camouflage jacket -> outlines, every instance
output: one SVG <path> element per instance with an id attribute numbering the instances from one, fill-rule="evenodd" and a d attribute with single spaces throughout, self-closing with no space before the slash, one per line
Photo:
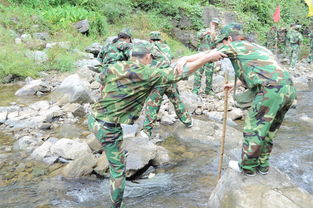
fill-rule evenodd
<path id="1" fill-rule="evenodd" d="M 93 105 L 92 110 L 92 115 L 97 119 L 115 123 L 133 124 L 136 119 L 138 119 L 141 110 L 142 110 L 144 103 L 154 86 L 177 82 L 182 79 L 186 78 L 188 75 L 188 68 L 185 66 L 182 74 L 177 74 L 172 67 L 162 69 L 158 68 L 152 68 L 149 66 L 143 65 L 136 61 L 129 61 L 117 62 L 116 64 L 110 65 L 106 73 L 106 74 L 101 73 L 99 79 L 102 85 L 106 83 L 102 91 L 102 96 L 98 102 Z"/>
<path id="2" fill-rule="evenodd" d="M 251 42 L 245 41 L 233 41 L 229 45 L 225 45 L 218 49 L 220 51 L 228 55 L 230 59 L 235 70 L 236 76 L 250 89 L 261 86 L 278 85 L 283 85 L 292 84 L 291 78 L 288 72 L 282 68 L 275 60 L 273 53 L 266 48 Z"/>
<path id="3" fill-rule="evenodd" d="M 216 45 L 214 41 L 214 37 L 213 36 L 209 34 L 204 35 L 202 34 L 210 29 L 203 29 L 201 30 L 197 33 L 197 37 L 199 41 L 198 47 L 198 51 L 203 51 L 212 49 L 216 47 Z"/>
<path id="4" fill-rule="evenodd" d="M 109 64 L 113 64 L 117 62 L 118 61 L 124 61 L 128 60 L 130 55 L 131 43 L 128 43 L 122 40 L 118 40 L 118 41 L 114 43 L 110 43 L 104 46 L 98 55 L 97 59 L 103 66 L 106 69 Z"/>
<path id="5" fill-rule="evenodd" d="M 290 30 L 289 32 L 288 30 L 287 36 L 287 40 L 289 44 L 299 44 L 297 45 L 301 44 L 302 40 L 303 42 L 303 37 L 301 33 L 295 30 Z"/>
<path id="6" fill-rule="evenodd" d="M 153 58 L 151 65 L 153 67 L 162 68 L 166 68 L 170 66 L 171 65 L 171 61 L 172 59 L 170 47 L 167 44 L 159 42 L 160 41 L 154 41 L 153 44 L 153 48 L 152 52 Z"/>

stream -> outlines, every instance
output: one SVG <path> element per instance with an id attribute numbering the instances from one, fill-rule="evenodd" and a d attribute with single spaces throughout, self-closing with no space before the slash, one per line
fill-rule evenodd
<path id="1" fill-rule="evenodd" d="M 217 168 L 217 152 L 215 148 L 209 145 L 201 143 L 181 141 L 174 138 L 167 138 L 162 145 L 169 150 L 174 165 L 167 167 L 157 169 L 156 175 L 149 179 L 143 179 L 132 181 L 127 181 L 125 195 L 125 200 L 127 207 L 146 208 L 146 207 L 161 208 L 197 208 L 208 207 L 207 204 L 209 197 L 216 184 Z M 108 179 L 99 179 L 95 177 L 87 177 L 76 179 L 69 179 L 59 176 L 52 176 L 16 182 L 9 185 L 0 186 L 0 207 L 16 207 L 27 208 L 34 207 L 41 208 L 82 207 L 86 208 L 97 207 L 109 207 L 110 201 L 108 190 Z M 274 144 L 273 155 L 271 159 L 272 164 L 289 175 L 294 182 L 304 189 L 313 194 L 313 106 L 312 98 L 313 96 L 313 90 L 308 91 L 303 91 L 298 93 L 298 105 L 296 109 L 291 109 L 288 113 Z M 8 88 L 4 87 L 0 87 L 0 106 L 8 105 L 12 102 L 27 104 L 37 101 L 37 97 L 32 101 L 29 97 L 25 101 L 14 97 L 15 88 L 12 86 Z M 12 144 L 14 140 L 0 132 L 0 156 L 3 155 L 3 147 Z M 9 152 L 10 156 L 21 155 L 17 152 Z M 0 171 L 2 167 L 0 164 Z"/>

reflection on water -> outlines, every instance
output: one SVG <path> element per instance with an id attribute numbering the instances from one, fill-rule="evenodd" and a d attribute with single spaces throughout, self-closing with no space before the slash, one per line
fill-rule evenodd
<path id="1" fill-rule="evenodd" d="M 8 85 L 0 86 L 0 106 L 7 106 L 11 104 L 9 103 L 15 102 L 18 104 L 24 105 L 28 105 L 37 101 L 50 98 L 49 97 L 49 95 L 43 96 L 34 96 L 36 95 L 30 96 L 16 97 L 15 94 L 16 91 L 22 87 L 22 86 L 14 84 L 15 85 Z"/>

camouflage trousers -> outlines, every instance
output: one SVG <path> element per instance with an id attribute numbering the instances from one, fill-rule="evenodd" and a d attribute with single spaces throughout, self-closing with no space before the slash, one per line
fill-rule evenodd
<path id="1" fill-rule="evenodd" d="M 165 93 L 169 99 L 172 104 L 173 104 L 176 114 L 182 123 L 183 123 L 187 126 L 191 125 L 192 119 L 190 113 L 186 110 L 185 106 L 180 97 L 176 84 L 172 84 L 174 85 L 158 87 L 154 88 L 148 97 L 146 101 L 145 113 L 145 117 L 143 129 L 150 137 L 152 132 L 152 131 L 155 121 L 156 123 L 158 113 L 160 109 L 163 100 L 163 96 Z"/>
<path id="2" fill-rule="evenodd" d="M 207 63 L 201 68 L 197 71 L 195 72 L 194 79 L 194 83 L 192 92 L 196 94 L 200 94 L 199 93 L 201 86 L 201 81 L 203 73 L 204 73 L 206 78 L 206 82 L 205 93 L 208 94 L 212 91 L 212 84 L 214 69 L 214 63 Z"/>
<path id="3" fill-rule="evenodd" d="M 110 179 L 110 195 L 112 203 L 111 208 L 120 208 L 124 207 L 123 204 L 123 197 L 125 186 L 125 182 L 126 178 L 125 173 L 126 169 L 125 154 L 124 150 L 122 148 L 123 136 L 122 127 L 115 127 L 111 128 L 104 126 L 98 122 L 95 118 L 90 115 L 88 118 L 88 126 L 90 130 L 94 133 L 96 137 L 101 143 L 106 156 L 109 163 Z"/>
<path id="4" fill-rule="evenodd" d="M 297 62 L 300 48 L 301 47 L 297 44 L 291 44 L 289 47 L 289 53 L 290 61 L 290 65 L 291 67 L 295 67 L 295 66 Z"/>
<path id="5" fill-rule="evenodd" d="M 289 85 L 281 85 L 279 86 L 269 86 L 261 88 L 254 99 L 245 122 L 243 133 L 244 138 L 243 141 L 241 161 L 240 166 L 246 172 L 254 173 L 258 169 L 268 169 L 269 165 L 269 159 L 273 144 L 273 139 L 276 135 L 283 121 L 285 115 L 296 97 L 296 91 L 294 87 Z"/>

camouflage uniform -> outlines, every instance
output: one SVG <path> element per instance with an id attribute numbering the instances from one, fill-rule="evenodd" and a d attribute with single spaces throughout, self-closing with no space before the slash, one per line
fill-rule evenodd
<path id="1" fill-rule="evenodd" d="M 213 76 L 215 65 L 214 63 L 207 63 L 200 69 L 194 74 L 194 83 L 192 92 L 198 95 L 201 87 L 201 80 L 204 72 L 206 78 L 205 81 L 206 86 L 205 89 L 205 94 L 210 94 L 212 91 L 212 86 Z M 199 41 L 198 51 L 202 51 L 214 49 L 216 45 L 214 41 L 214 35 L 206 34 L 204 35 L 203 33 L 208 31 L 208 29 L 201 29 L 197 34 Z M 212 20 L 218 24 L 220 22 L 219 21 L 216 17 Z"/>
<path id="2" fill-rule="evenodd" d="M 100 100 L 92 106 L 92 111 L 88 121 L 88 125 L 91 131 L 95 133 L 96 137 L 102 144 L 109 162 L 110 178 L 112 208 L 123 207 L 122 202 L 125 185 L 125 154 L 121 147 L 123 136 L 120 124 L 133 124 L 138 118 L 146 99 L 154 87 L 177 82 L 188 77 L 189 69 L 185 66 L 182 74 L 178 74 L 171 68 L 160 69 L 141 64 L 139 61 L 131 59 L 130 61 L 126 61 L 118 62 L 110 66 L 106 72 L 101 72 L 99 79 L 102 85 L 105 83 Z M 145 50 L 150 51 L 147 47 L 139 45 L 132 49 L 132 52 Z"/>
<path id="3" fill-rule="evenodd" d="M 287 54 L 286 47 L 287 49 L 286 44 L 286 36 L 287 30 L 285 28 L 281 28 L 278 32 L 278 47 L 281 54 L 282 54 L 285 58 Z"/>
<path id="4" fill-rule="evenodd" d="M 178 117 L 186 126 L 190 126 L 192 122 L 190 113 L 186 109 L 179 95 L 176 83 L 171 85 L 163 86 L 156 86 L 152 91 L 146 101 L 145 113 L 145 117 L 143 129 L 147 135 L 151 136 L 152 130 L 162 103 L 164 93 L 168 97 L 170 101 L 173 105 L 176 113 Z M 152 67 L 163 68 L 168 68 L 171 63 L 171 56 L 170 49 L 168 45 L 159 41 L 160 39 L 160 32 L 150 32 L 150 39 L 153 40 L 153 50 L 152 54 L 154 58 L 151 65 Z"/>
<path id="5" fill-rule="evenodd" d="M 122 37 L 127 37 L 131 38 L 131 35 L 129 30 L 128 29 L 124 29 L 118 34 L 118 38 L 117 38 L 112 42 L 105 45 L 102 49 L 98 55 L 97 59 L 102 65 L 104 71 L 108 68 L 109 64 L 113 64 L 119 61 L 126 61 L 129 59 L 130 55 L 131 43 L 129 43 L 119 38 Z"/>
<path id="6" fill-rule="evenodd" d="M 287 34 L 288 50 L 290 61 L 290 65 L 293 69 L 294 68 L 297 62 L 300 48 L 300 45 L 303 40 L 303 37 L 300 32 L 296 31 L 295 29 L 291 29 Z"/>
<path id="7" fill-rule="evenodd" d="M 276 135 L 286 113 L 291 106 L 296 96 L 296 91 L 292 83 L 289 73 L 278 65 L 272 52 L 262 46 L 246 41 L 234 41 L 227 45 L 223 46 L 218 50 L 228 55 L 231 61 L 237 76 L 247 88 L 255 90 L 256 94 L 248 113 L 243 130 L 243 136 L 244 136 L 240 166 L 245 173 L 252 174 L 259 170 L 265 172 L 269 169 L 269 159 L 273 144 L 273 139 Z M 221 41 L 225 38 L 233 34 L 242 34 L 241 26 L 237 24 L 231 24 L 223 28 L 216 41 Z"/>
<path id="8" fill-rule="evenodd" d="M 272 27 L 270 31 L 267 34 L 267 38 L 266 36 L 267 40 L 266 45 L 268 49 L 269 49 L 273 52 L 275 52 L 276 48 L 277 34 L 276 28 L 274 27 Z"/>
<path id="9" fill-rule="evenodd" d="M 309 59 L 309 63 L 313 63 L 313 29 L 309 35 L 310 43 L 310 50 Z"/>

